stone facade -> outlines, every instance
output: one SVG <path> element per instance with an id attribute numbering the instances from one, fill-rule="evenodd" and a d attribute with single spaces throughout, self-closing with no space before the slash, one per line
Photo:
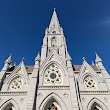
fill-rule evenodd
<path id="1" fill-rule="evenodd" d="M 110 110 L 110 77 L 104 66 L 103 67 L 102 59 L 96 54 L 95 64 L 88 64 L 84 57 L 83 60 L 83 64 L 81 65 L 76 65 L 72 64 L 72 61 L 68 51 L 67 52 L 67 48 L 66 41 L 64 35 L 63 30 L 59 23 L 57 15 L 55 9 L 49 26 L 45 31 L 45 35 L 43 40 L 43 44 L 41 50 L 41 55 L 39 52 L 35 60 L 35 65 L 33 66 L 25 66 L 23 58 L 19 65 L 12 65 L 12 55 L 10 55 L 8 59 L 5 61 L 4 66 L 1 71 L 0 74 L 0 110 Z"/>

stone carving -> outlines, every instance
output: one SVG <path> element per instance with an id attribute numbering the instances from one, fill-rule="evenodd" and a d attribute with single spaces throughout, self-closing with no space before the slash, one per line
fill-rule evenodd
<path id="1" fill-rule="evenodd" d="M 83 97 L 82 100 L 84 102 L 87 100 Z"/>
<path id="2" fill-rule="evenodd" d="M 108 102 L 108 98 L 106 97 L 103 99 L 107 102 Z"/>
<path id="3" fill-rule="evenodd" d="M 22 104 L 24 100 L 24 99 L 25 98 L 21 98 L 20 100 Z"/>
<path id="4" fill-rule="evenodd" d="M 43 96 L 40 92 L 38 95 L 39 99 Z"/>
<path id="5" fill-rule="evenodd" d="M 66 93 L 64 93 L 64 97 L 67 98 L 70 96 Z"/>

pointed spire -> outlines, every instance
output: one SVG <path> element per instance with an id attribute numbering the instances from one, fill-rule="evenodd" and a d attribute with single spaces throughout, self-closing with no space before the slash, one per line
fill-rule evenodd
<path id="1" fill-rule="evenodd" d="M 12 62 L 12 54 L 10 54 L 10 56 L 6 59 L 5 63 L 11 64 Z"/>
<path id="2" fill-rule="evenodd" d="M 96 63 L 101 62 L 102 62 L 102 60 L 96 52 L 95 55 L 96 53 L 96 57 L 95 61 Z"/>
<path id="3" fill-rule="evenodd" d="M 38 52 L 38 54 L 36 58 L 35 57 L 35 61 L 40 61 L 41 57 L 40 56 L 40 52 Z"/>
<path id="4" fill-rule="evenodd" d="M 49 31 L 50 31 L 54 28 L 58 28 L 58 30 L 60 30 L 60 26 L 56 12 L 55 7 L 54 10 L 51 20 L 49 27 Z"/>

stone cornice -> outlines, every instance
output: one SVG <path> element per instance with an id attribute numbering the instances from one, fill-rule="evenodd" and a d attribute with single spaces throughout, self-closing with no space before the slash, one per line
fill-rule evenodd
<path id="1" fill-rule="evenodd" d="M 17 92 L 11 91 L 7 91 L 9 92 L 0 92 L 0 96 L 5 96 L 9 95 L 7 96 L 12 95 L 16 96 L 17 94 L 17 96 L 22 95 L 27 95 L 27 91 L 21 91 L 19 92 L 15 91 Z"/>
<path id="2" fill-rule="evenodd" d="M 44 89 L 49 89 L 47 90 L 52 89 L 59 89 L 57 90 L 61 89 L 65 90 L 69 89 L 69 86 L 39 86 L 38 88 L 43 90 Z"/>
<path id="3" fill-rule="evenodd" d="M 102 95 L 100 94 L 105 95 L 110 95 L 108 91 L 80 91 L 80 95 Z"/>

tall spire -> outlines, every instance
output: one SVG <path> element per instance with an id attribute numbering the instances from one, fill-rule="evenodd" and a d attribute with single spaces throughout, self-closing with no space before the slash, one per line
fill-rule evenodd
<path id="1" fill-rule="evenodd" d="M 49 31 L 54 30 L 52 29 L 57 28 L 57 30 L 60 30 L 60 26 L 58 18 L 56 12 L 55 7 L 54 10 L 51 20 L 49 27 Z"/>

